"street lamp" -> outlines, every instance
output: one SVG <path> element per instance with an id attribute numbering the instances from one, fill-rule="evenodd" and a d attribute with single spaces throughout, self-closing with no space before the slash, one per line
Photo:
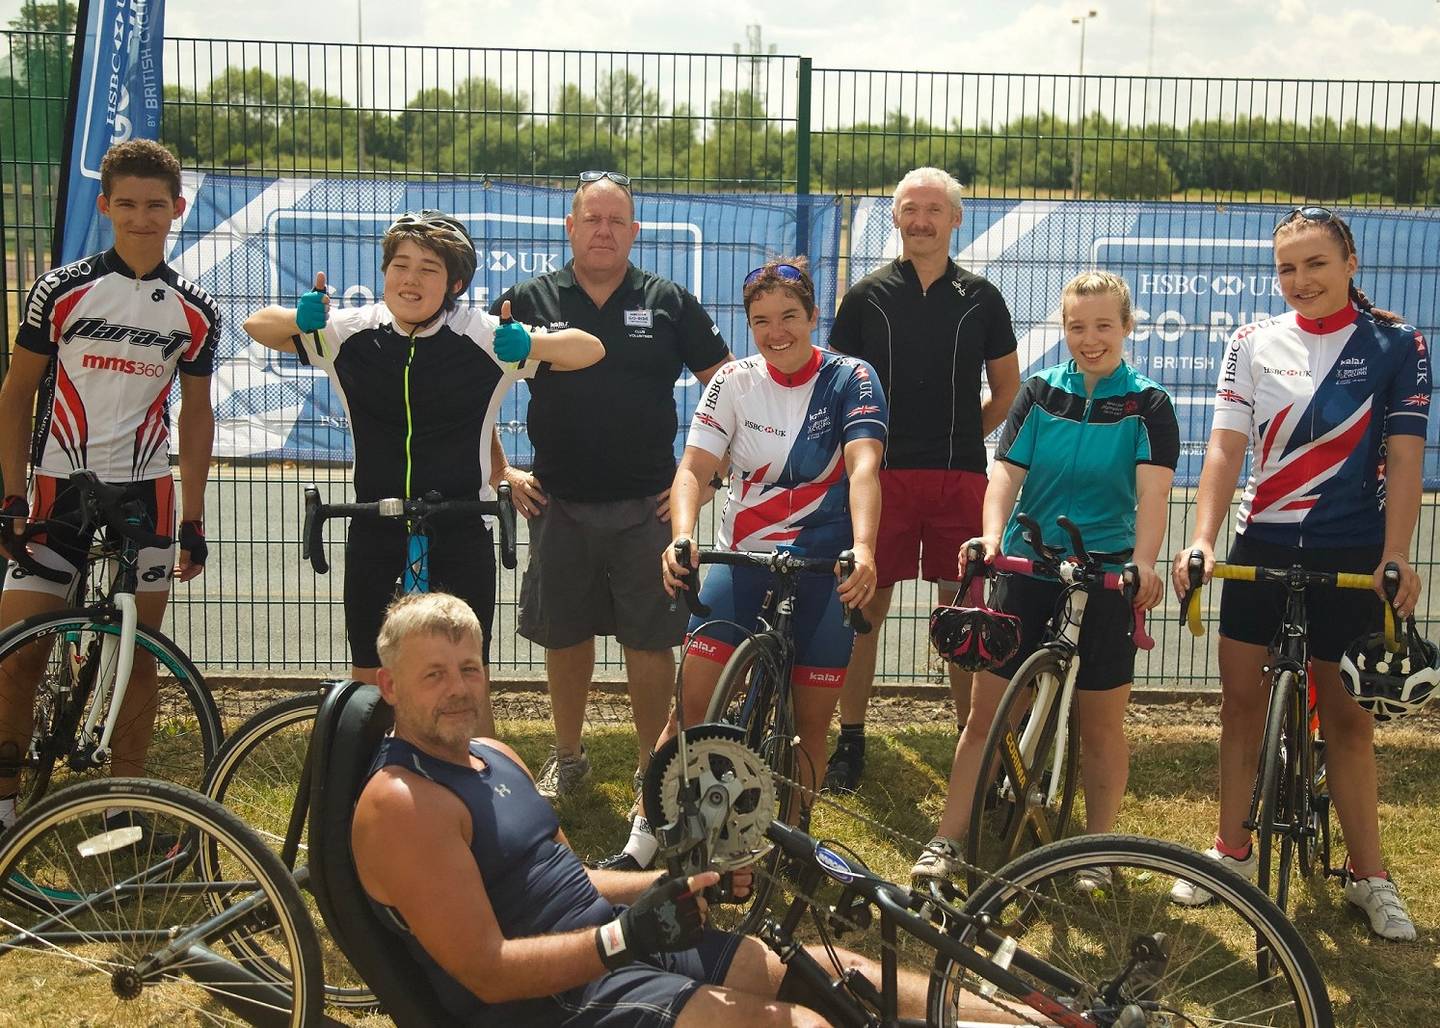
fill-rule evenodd
<path id="1" fill-rule="evenodd" d="M 1080 82 L 1080 96 L 1078 130 L 1076 138 L 1074 157 L 1072 163 L 1072 196 L 1078 199 L 1081 179 L 1083 131 L 1085 99 L 1085 87 L 1084 72 L 1086 31 L 1089 20 L 1097 17 L 1098 12 L 1091 8 L 1085 13 L 1071 18 L 1071 24 L 1080 26 L 1080 41 L 1078 75 Z"/>
<path id="2" fill-rule="evenodd" d="M 356 166 L 357 172 L 363 171 L 366 160 L 364 119 L 363 98 L 363 0 L 356 0 L 357 49 L 356 53 L 357 75 L 357 159 Z M 1083 64 L 1083 41 L 1082 43 L 1082 66 Z"/>

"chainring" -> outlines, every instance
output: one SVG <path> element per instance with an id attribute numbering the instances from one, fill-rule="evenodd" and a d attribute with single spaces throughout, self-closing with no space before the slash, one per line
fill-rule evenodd
<path id="1" fill-rule="evenodd" d="M 751 866 L 773 847 L 765 832 L 780 813 L 770 770 L 760 756 L 745 744 L 743 730 L 726 724 L 702 724 L 685 730 L 688 775 L 682 776 L 678 736 L 664 743 L 652 758 L 642 787 L 642 803 L 645 815 L 654 826 L 675 824 L 680 816 L 680 796 L 684 777 L 700 782 L 701 812 L 712 841 L 707 862 L 713 870 L 724 872 Z M 711 795 L 721 802 L 706 802 Z"/>

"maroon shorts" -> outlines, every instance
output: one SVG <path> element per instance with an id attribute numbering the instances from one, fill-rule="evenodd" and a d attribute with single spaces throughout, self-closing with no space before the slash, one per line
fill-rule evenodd
<path id="1" fill-rule="evenodd" d="M 929 582 L 958 583 L 958 555 L 965 542 L 981 533 L 981 514 L 987 478 L 984 474 L 966 471 L 918 469 L 880 470 L 882 505 L 877 546 L 878 587 L 883 588 L 921 576 Z"/>

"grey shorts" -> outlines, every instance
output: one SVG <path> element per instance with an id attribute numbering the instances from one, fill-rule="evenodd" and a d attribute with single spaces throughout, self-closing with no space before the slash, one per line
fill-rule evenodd
<path id="1" fill-rule="evenodd" d="M 518 629 L 521 636 L 546 648 L 559 649 L 577 645 L 594 636 L 612 635 L 624 646 L 644 650 L 668 649 L 681 644 L 689 615 L 682 602 L 672 611 L 672 601 L 663 588 L 659 568 L 659 555 L 671 538 L 671 525 L 656 518 L 657 497 L 605 502 L 568 502 L 552 495 L 540 515 L 529 521 L 529 559 L 520 589 Z"/>

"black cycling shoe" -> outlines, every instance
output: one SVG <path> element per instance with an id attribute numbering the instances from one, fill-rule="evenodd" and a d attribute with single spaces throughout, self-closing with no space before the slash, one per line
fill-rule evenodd
<path id="1" fill-rule="evenodd" d="M 822 788 L 823 792 L 854 792 L 858 787 L 863 771 L 865 758 L 863 741 L 854 744 L 842 738 L 838 743 L 835 751 L 829 758 Z"/>
<path id="2" fill-rule="evenodd" d="M 629 853 L 622 851 L 616 854 L 603 858 L 592 865 L 597 869 L 624 871 L 642 871 L 648 869 L 641 866 L 638 860 Z"/>

